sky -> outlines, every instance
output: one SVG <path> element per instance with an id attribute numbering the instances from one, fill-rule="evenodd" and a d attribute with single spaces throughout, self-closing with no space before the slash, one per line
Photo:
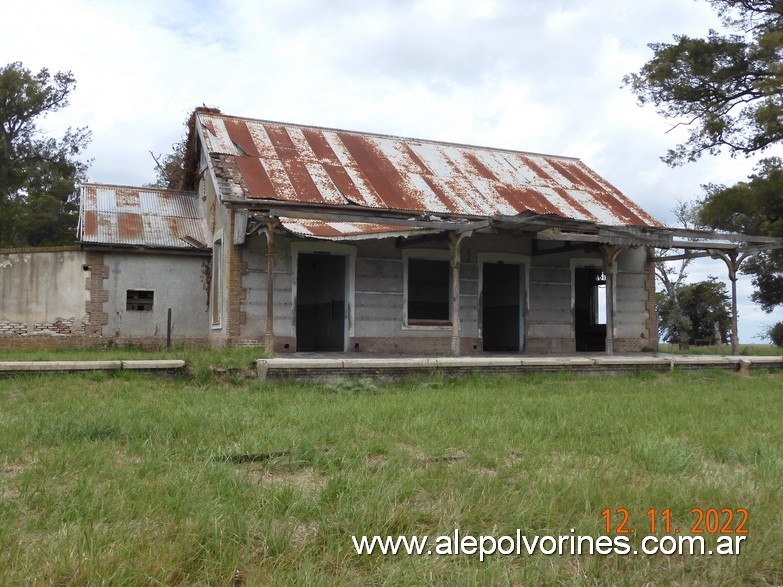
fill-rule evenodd
<path id="1" fill-rule="evenodd" d="M 705 0 L 168 0 L 28 0 L 3 7 L 4 32 L 0 44 L 0 66 L 18 60 L 31 70 L 71 71 L 78 82 L 66 109 L 48 116 L 41 126 L 55 137 L 69 127 L 88 127 L 91 131 L 89 181 L 137 186 L 155 180 L 154 155 L 166 154 L 184 132 L 184 122 L 195 106 L 219 107 L 223 113 L 261 119 L 577 157 L 666 224 L 675 224 L 672 212 L 677 203 L 703 196 L 702 184 L 734 184 L 751 174 L 754 161 L 722 155 L 672 169 L 659 159 L 686 136 L 649 106 L 641 107 L 621 79 L 638 69 L 653 55 L 647 43 L 671 41 L 674 34 L 701 36 L 721 23 Z M 765 314 L 747 298 L 752 290 L 749 276 L 739 279 L 740 340 L 744 343 L 761 342 L 756 336 L 783 316 Z M 689 281 L 727 276 L 721 261 L 701 261 L 690 266 Z"/>

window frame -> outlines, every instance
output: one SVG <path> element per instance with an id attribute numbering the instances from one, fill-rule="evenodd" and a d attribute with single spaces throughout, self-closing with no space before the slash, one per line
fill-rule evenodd
<path id="1" fill-rule="evenodd" d="M 126 289 L 126 312 L 152 312 L 154 309 L 154 290 L 148 289 Z M 139 294 L 151 294 L 149 297 L 149 301 L 143 300 L 136 296 Z M 131 305 L 140 305 L 147 306 L 149 307 L 132 308 L 128 307 Z M 135 294 L 133 303 L 131 301 L 131 294 Z"/>
<path id="2" fill-rule="evenodd" d="M 223 263 L 223 235 L 221 230 L 216 236 L 212 244 L 212 261 L 210 285 L 210 325 L 211 329 L 216 330 L 222 329 L 223 305 L 223 289 L 222 285 Z"/>
<path id="3" fill-rule="evenodd" d="M 402 329 L 407 330 L 419 330 L 450 331 L 453 325 L 452 306 L 452 289 L 453 271 L 448 250 L 411 249 L 403 251 L 403 318 Z M 408 315 L 409 301 L 409 268 L 410 260 L 443 261 L 447 264 L 448 270 L 448 320 L 422 319 L 418 318 L 410 319 Z"/>

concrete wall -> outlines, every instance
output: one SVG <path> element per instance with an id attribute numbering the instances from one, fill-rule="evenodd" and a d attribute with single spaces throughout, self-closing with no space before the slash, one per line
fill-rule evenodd
<path id="1" fill-rule="evenodd" d="M 103 327 L 102 336 L 124 338 L 166 337 L 168 308 L 172 308 L 172 338 L 206 338 L 209 332 L 208 293 L 209 258 L 179 255 L 124 253 L 105 254 L 104 263 L 108 268 L 108 277 L 103 284 L 108 293 L 108 300 L 104 304 L 104 310 L 108 315 L 108 323 Z M 126 304 L 128 290 L 145 290 L 154 292 L 152 311 L 138 311 L 128 310 Z"/>
<path id="2" fill-rule="evenodd" d="M 33 251 L 8 252 L 0 253 L 0 336 L 43 334 L 75 335 L 83 333 L 87 316 L 86 305 L 89 298 L 85 283 L 85 253 L 77 250 L 51 248 Z"/>

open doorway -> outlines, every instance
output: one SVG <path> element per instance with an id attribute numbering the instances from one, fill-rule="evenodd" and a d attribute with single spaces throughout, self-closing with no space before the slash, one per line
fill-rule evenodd
<path id="1" fill-rule="evenodd" d="M 576 351 L 599 352 L 605 351 L 606 339 L 605 296 L 606 280 L 601 268 L 596 266 L 574 267 L 574 323 L 575 345 Z"/>
<path id="2" fill-rule="evenodd" d="M 315 351 L 338 352 L 345 351 L 346 289 L 346 256 L 342 255 L 299 253 L 297 261 L 296 321 L 296 351 Z"/>
<path id="3" fill-rule="evenodd" d="M 515 263 L 499 262 L 484 262 L 482 268 L 482 326 L 483 350 L 493 352 L 513 352 L 521 350 L 521 321 L 521 301 L 522 265 Z"/>

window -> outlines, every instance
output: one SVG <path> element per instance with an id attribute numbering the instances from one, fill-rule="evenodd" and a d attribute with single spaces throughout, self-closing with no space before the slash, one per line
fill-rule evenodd
<path id="1" fill-rule="evenodd" d="M 148 290 L 126 290 L 126 311 L 150 311 L 153 309 L 154 295 L 154 291 Z"/>
<path id="2" fill-rule="evenodd" d="M 210 306 L 211 324 L 218 327 L 221 325 L 222 307 L 222 270 L 222 240 L 218 239 L 213 244 L 212 269 L 211 277 L 210 300 Z"/>
<path id="3" fill-rule="evenodd" d="M 434 259 L 408 258 L 407 263 L 407 314 L 408 324 L 417 325 L 439 325 L 448 324 L 450 317 L 450 265 L 448 260 Z"/>

